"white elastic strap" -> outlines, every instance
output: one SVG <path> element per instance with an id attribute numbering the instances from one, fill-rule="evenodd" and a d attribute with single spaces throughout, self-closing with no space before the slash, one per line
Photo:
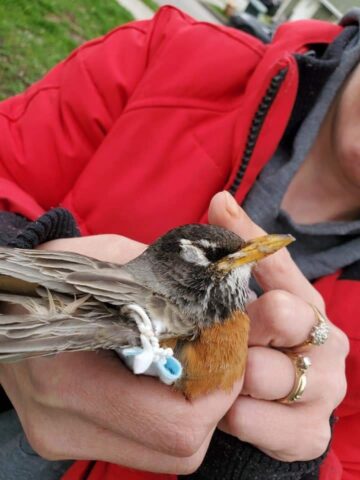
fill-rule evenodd
<path id="1" fill-rule="evenodd" d="M 144 309 L 140 306 L 136 304 L 128 304 L 122 310 L 134 312 L 131 317 L 136 323 L 140 333 L 140 336 L 143 352 L 138 355 L 136 359 L 134 359 L 134 366 L 133 364 L 134 373 L 139 374 L 144 373 L 150 366 L 154 362 L 158 362 L 165 364 L 168 358 L 173 356 L 173 351 L 170 347 L 165 349 L 160 346 L 159 341 L 154 331 L 151 320 Z"/>

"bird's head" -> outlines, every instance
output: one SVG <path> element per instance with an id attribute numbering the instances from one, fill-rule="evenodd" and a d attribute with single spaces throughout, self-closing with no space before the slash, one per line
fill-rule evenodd
<path id="1" fill-rule="evenodd" d="M 157 281 L 151 285 L 155 292 L 169 300 L 188 318 L 196 318 L 199 326 L 209 326 L 215 322 L 224 320 L 230 316 L 233 311 L 245 308 L 249 292 L 249 281 L 252 268 L 257 261 L 275 252 L 295 240 L 289 235 L 267 235 L 247 242 L 233 232 L 217 226 L 195 224 L 182 226 L 172 230 L 160 238 L 147 249 L 146 256 Z"/>

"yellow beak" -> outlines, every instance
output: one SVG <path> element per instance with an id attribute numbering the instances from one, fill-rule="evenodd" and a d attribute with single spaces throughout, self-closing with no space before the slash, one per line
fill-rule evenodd
<path id="1" fill-rule="evenodd" d="M 258 237 L 245 243 L 238 251 L 225 257 L 224 257 L 215 263 L 216 268 L 223 271 L 230 271 L 243 265 L 256 262 L 272 254 L 296 240 L 292 235 L 287 235 L 271 234 L 260 237 Z"/>

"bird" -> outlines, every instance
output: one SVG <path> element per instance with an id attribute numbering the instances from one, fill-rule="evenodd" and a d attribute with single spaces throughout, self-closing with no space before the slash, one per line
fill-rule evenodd
<path id="1" fill-rule="evenodd" d="M 156 240 L 139 256 L 124 265 L 100 261 L 77 253 L 0 247 L 0 301 L 3 309 L 0 315 L 0 362 L 14 362 L 33 357 L 88 350 L 116 350 L 120 348 L 137 347 L 141 345 L 141 333 L 129 310 L 129 305 L 137 305 L 145 311 L 162 348 L 171 348 L 183 368 L 181 376 L 173 386 L 190 399 L 217 389 L 230 390 L 236 380 L 242 377 L 246 365 L 249 329 L 249 318 L 245 310 L 250 294 L 249 282 L 253 266 L 260 260 L 294 241 L 293 236 L 272 234 L 246 241 L 236 234 L 220 226 L 201 224 L 189 224 L 174 228 Z M 23 308 L 21 313 L 14 311 L 14 304 Z"/>

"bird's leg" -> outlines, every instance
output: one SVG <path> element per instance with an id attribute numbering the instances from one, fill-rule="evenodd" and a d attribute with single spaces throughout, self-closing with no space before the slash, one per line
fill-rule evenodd
<path id="1" fill-rule="evenodd" d="M 182 367 L 179 363 L 173 356 L 173 350 L 170 348 L 164 348 L 160 346 L 158 338 L 154 331 L 151 319 L 143 308 L 136 304 L 129 304 L 123 307 L 122 311 L 128 315 L 136 324 L 139 331 L 142 348 L 121 348 L 117 350 L 118 353 L 135 374 L 144 374 L 154 376 L 158 376 L 165 384 L 172 384 L 179 378 L 182 372 Z"/>
<path id="2" fill-rule="evenodd" d="M 182 391 L 186 397 L 190 399 L 217 389 L 230 390 L 235 381 L 243 377 L 247 356 L 249 325 L 249 319 L 246 313 L 238 311 L 234 313 L 231 318 L 221 324 L 216 324 L 202 331 L 195 341 L 179 342 L 175 348 L 175 355 L 182 364 L 184 371 L 182 376 L 175 386 Z"/>

